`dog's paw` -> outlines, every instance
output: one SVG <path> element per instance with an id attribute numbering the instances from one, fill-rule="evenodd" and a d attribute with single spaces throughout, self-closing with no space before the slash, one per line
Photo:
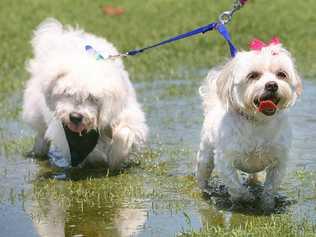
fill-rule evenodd
<path id="1" fill-rule="evenodd" d="M 120 147 L 124 150 L 129 150 L 133 144 L 135 139 L 135 137 L 134 135 L 128 127 L 122 127 L 118 129 L 117 129 L 113 135 L 113 144 L 115 144 Z"/>
<path id="2" fill-rule="evenodd" d="M 268 213 L 272 213 L 275 209 L 276 204 L 275 197 L 272 193 L 268 192 L 263 192 L 260 199 L 261 199 L 261 203 L 260 205 L 263 212 Z"/>
<path id="3" fill-rule="evenodd" d="M 237 194 L 232 195 L 231 193 L 231 196 L 232 202 L 254 202 L 256 198 L 255 198 L 254 194 L 250 193 L 248 189 L 244 188 L 243 187 L 242 191 Z"/>
<path id="4" fill-rule="evenodd" d="M 131 148 L 132 148 L 134 141 L 134 135 L 128 127 L 123 126 L 114 130 L 112 139 L 111 148 L 109 154 L 109 165 L 110 169 L 117 170 L 118 170 L 122 169 L 124 162 L 128 161 L 130 157 Z"/>

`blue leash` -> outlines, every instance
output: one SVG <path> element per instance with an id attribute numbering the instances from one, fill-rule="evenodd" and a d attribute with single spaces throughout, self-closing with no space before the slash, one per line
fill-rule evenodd
<path id="1" fill-rule="evenodd" d="M 199 34 L 203 34 L 209 31 L 216 29 L 229 45 L 231 57 L 235 56 L 237 52 L 237 48 L 232 43 L 230 35 L 225 25 L 217 22 L 213 22 L 212 24 L 206 25 L 185 33 L 179 35 L 168 39 L 158 43 L 140 49 L 136 49 L 128 51 L 126 53 L 115 55 L 111 55 L 107 58 L 105 58 L 99 53 L 90 45 L 86 45 L 84 49 L 88 52 L 93 52 L 91 53 L 95 56 L 97 60 L 104 59 L 111 59 L 119 57 L 132 56 L 134 56 L 142 53 L 150 49 L 152 49 L 158 47 L 186 38 Z"/>
<path id="2" fill-rule="evenodd" d="M 180 40 L 186 38 L 199 34 L 203 34 L 209 31 L 216 29 L 227 42 L 229 44 L 231 56 L 233 57 L 235 56 L 237 52 L 237 48 L 232 43 L 230 35 L 227 29 L 224 25 L 217 22 L 214 22 L 208 25 L 204 26 L 203 26 L 188 32 L 179 35 L 168 39 L 153 45 L 139 49 L 132 50 L 125 53 L 125 55 L 132 56 L 134 56 L 144 52 L 147 50 L 154 48 Z"/>
<path id="3" fill-rule="evenodd" d="M 230 11 L 226 11 L 220 14 L 218 22 L 213 22 L 207 25 L 197 28 L 193 30 L 176 36 L 155 44 L 139 49 L 130 50 L 125 53 L 116 55 L 111 55 L 107 57 L 109 58 L 104 58 L 101 54 L 94 50 L 92 46 L 88 45 L 85 46 L 86 51 L 91 52 L 94 54 L 97 60 L 102 59 L 111 59 L 119 57 L 134 56 L 142 53 L 148 50 L 158 47 L 186 38 L 199 34 L 203 34 L 210 31 L 216 29 L 221 36 L 225 39 L 229 46 L 231 57 L 234 57 L 237 53 L 237 49 L 232 42 L 230 35 L 225 25 L 225 24 L 229 23 L 232 19 L 233 14 L 238 10 L 245 4 L 247 0 L 235 0 L 233 7 Z"/>

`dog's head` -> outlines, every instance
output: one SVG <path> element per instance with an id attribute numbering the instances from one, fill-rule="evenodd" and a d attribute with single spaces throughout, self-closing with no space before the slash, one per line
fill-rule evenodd
<path id="1" fill-rule="evenodd" d="M 302 93 L 302 84 L 295 67 L 294 62 L 289 52 L 282 47 L 280 43 L 276 43 L 254 50 L 240 52 L 223 67 L 216 82 L 218 96 L 228 109 L 233 109 L 242 113 L 259 118 L 273 117 L 276 113 L 285 109 L 294 104 L 296 99 Z"/>
<path id="2" fill-rule="evenodd" d="M 49 108 L 58 119 L 69 129 L 73 132 L 80 134 L 84 134 L 93 129 L 101 130 L 109 127 L 112 120 L 117 115 L 124 105 L 127 92 L 127 85 L 124 84 L 125 71 L 120 70 L 109 62 L 103 61 L 97 61 L 93 58 L 81 59 L 74 61 L 72 56 L 72 61 L 63 59 L 57 63 L 51 65 L 51 71 L 52 73 L 43 88 L 47 104 Z"/>

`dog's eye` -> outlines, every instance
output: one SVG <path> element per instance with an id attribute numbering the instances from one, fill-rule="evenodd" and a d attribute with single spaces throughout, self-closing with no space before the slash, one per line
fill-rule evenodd
<path id="1" fill-rule="evenodd" d="M 287 79 L 288 76 L 287 75 L 284 71 L 278 71 L 276 74 L 276 76 L 280 79 L 284 79 L 282 80 Z"/>
<path id="2" fill-rule="evenodd" d="M 261 77 L 261 73 L 254 71 L 256 72 L 252 72 L 247 75 L 247 79 L 250 80 L 257 80 Z"/>
<path id="3" fill-rule="evenodd" d="M 95 96 L 91 95 L 89 95 L 88 98 L 89 101 L 93 103 L 97 103 L 98 101 L 98 100 Z"/>

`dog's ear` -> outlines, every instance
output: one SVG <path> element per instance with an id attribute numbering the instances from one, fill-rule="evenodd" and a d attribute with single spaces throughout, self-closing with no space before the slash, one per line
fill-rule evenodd
<path id="1" fill-rule="evenodd" d="M 230 106 L 229 105 L 231 102 L 232 93 L 233 79 L 233 65 L 232 61 L 229 61 L 229 62 L 225 64 L 218 75 L 217 79 L 216 80 L 216 88 L 217 94 L 222 103 L 226 106 Z"/>
<path id="2" fill-rule="evenodd" d="M 296 68 L 295 61 L 296 60 L 292 57 L 291 53 L 286 50 L 287 49 L 282 48 L 283 51 L 282 52 L 288 57 L 290 61 L 289 65 L 288 65 L 290 69 L 289 72 L 291 81 L 291 85 L 293 88 L 295 92 L 295 97 L 299 97 L 302 94 L 303 88 L 302 80 Z"/>
<path id="3" fill-rule="evenodd" d="M 295 77 L 294 82 L 295 92 L 297 96 L 300 96 L 302 94 L 303 88 L 301 77 L 299 76 L 298 72 L 295 71 L 294 76 Z"/>
<path id="4" fill-rule="evenodd" d="M 109 128 L 107 127 L 112 126 L 112 121 L 114 121 L 116 117 L 120 114 L 124 107 L 124 98 L 120 95 L 116 93 L 114 93 L 108 92 L 101 96 L 99 102 L 98 126 L 98 128 L 101 132 L 104 129 Z"/>
<path id="5" fill-rule="evenodd" d="M 43 87 L 43 93 L 45 97 L 46 102 L 48 106 L 51 110 L 54 110 L 54 98 L 53 100 L 54 95 L 53 92 L 55 88 L 56 90 L 56 86 L 59 80 L 61 80 L 67 76 L 67 73 L 64 69 L 56 74 L 52 75 L 50 80 L 48 80 L 48 83 L 44 84 Z"/>

